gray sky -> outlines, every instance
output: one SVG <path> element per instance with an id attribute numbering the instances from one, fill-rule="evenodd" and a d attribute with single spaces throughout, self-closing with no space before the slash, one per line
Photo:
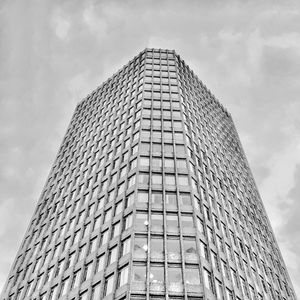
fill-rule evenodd
<path id="1" fill-rule="evenodd" d="M 105 80 L 145 47 L 151 47 L 175 49 L 226 108 L 231 112 L 272 225 L 297 293 L 300 294 L 300 154 L 300 84 L 300 1 L 218 1 L 214 0 L 200 1 L 140 1 L 83 1 L 75 0 L 27 1 L 1 0 L 0 5 L 0 163 L 0 287 L 1 291 L 36 204 L 77 102 Z"/>

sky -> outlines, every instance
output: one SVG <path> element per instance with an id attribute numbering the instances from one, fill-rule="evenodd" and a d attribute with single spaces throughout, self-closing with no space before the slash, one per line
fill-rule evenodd
<path id="1" fill-rule="evenodd" d="M 15 257 L 73 112 L 77 103 L 146 47 L 174 49 L 186 62 L 232 115 L 287 267 L 297 294 L 300 295 L 300 115 L 300 1 L 266 0 L 239 1 L 195 0 L 153 0 L 93 1 L 73 0 L 29 1 L 0 0 L 0 204 L 0 292 L 3 287 L 11 265 Z"/>

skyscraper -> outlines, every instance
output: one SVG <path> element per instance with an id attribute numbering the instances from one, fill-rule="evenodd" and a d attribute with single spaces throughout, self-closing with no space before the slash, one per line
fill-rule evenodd
<path id="1" fill-rule="evenodd" d="M 114 299 L 167 299 L 171 300 L 238 299 L 296 299 L 289 277 L 230 115 L 177 54 L 168 50 L 146 49 L 137 56 L 78 104 L 44 188 L 10 273 L 2 295 L 4 300 L 37 299 L 46 300 L 63 299 L 79 300 Z"/>

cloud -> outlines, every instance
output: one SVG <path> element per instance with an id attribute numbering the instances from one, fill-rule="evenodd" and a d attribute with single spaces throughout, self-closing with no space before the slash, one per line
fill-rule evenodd
<path id="1" fill-rule="evenodd" d="M 52 25 L 54 28 L 55 33 L 59 38 L 63 40 L 66 39 L 67 36 L 71 26 L 70 20 L 69 22 L 64 15 L 61 15 L 61 12 L 57 11 L 53 14 L 52 21 Z"/>

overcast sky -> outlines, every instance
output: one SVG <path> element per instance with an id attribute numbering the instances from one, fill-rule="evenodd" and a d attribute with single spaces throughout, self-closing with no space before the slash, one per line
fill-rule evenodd
<path id="1" fill-rule="evenodd" d="M 77 102 L 95 88 L 146 47 L 175 49 L 226 108 L 231 112 L 281 250 L 296 290 L 300 296 L 300 103 L 300 1 L 192 1 L 140 1 L 75 1 L 27 1 L 1 0 L 0 8 L 0 191 L 0 292 L 20 244 Z"/>

